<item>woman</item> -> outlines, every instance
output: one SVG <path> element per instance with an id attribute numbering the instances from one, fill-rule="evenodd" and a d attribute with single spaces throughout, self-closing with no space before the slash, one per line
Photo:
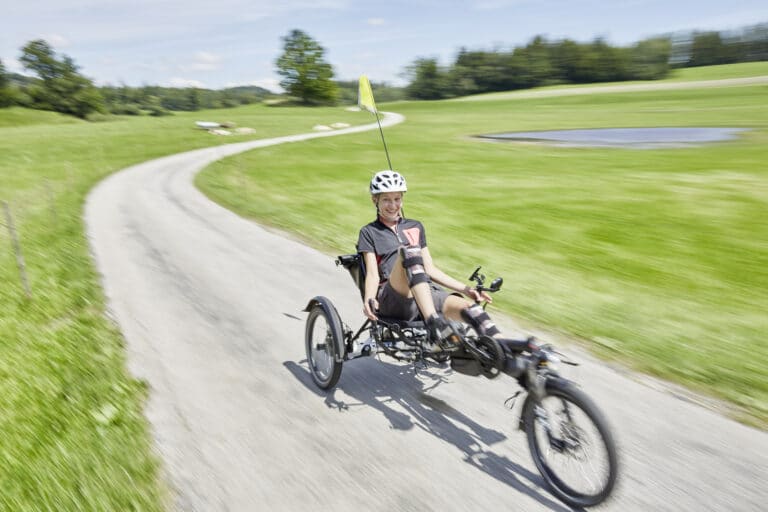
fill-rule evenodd
<path id="1" fill-rule="evenodd" d="M 391 170 L 384 170 L 377 173 L 370 182 L 371 199 L 377 210 L 377 219 L 360 229 L 357 248 L 363 257 L 366 270 L 364 298 L 364 314 L 374 321 L 377 317 L 377 312 L 383 316 L 407 320 L 417 319 L 420 313 L 425 320 L 432 340 L 445 348 L 458 348 L 462 339 L 447 319 L 467 322 L 481 335 L 498 336 L 499 332 L 487 314 L 477 303 L 482 300 L 493 301 L 486 292 L 481 292 L 446 274 L 435 265 L 428 249 L 424 227 L 419 221 L 402 217 L 403 194 L 407 191 L 406 179 L 400 174 Z M 447 288 L 451 294 L 437 284 Z"/>

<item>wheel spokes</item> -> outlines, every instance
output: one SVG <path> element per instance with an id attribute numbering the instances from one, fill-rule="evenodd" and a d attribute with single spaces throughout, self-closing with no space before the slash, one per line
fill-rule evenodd
<path id="1" fill-rule="evenodd" d="M 590 419 L 579 407 L 561 398 L 547 397 L 536 414 L 537 442 L 539 446 L 544 464 L 549 475 L 558 486 L 564 487 L 574 494 L 588 496 L 599 494 L 605 486 L 610 474 L 610 462 L 599 432 Z"/>
<path id="2" fill-rule="evenodd" d="M 332 335 L 329 327 L 325 321 L 321 323 L 321 318 L 318 318 L 313 333 L 313 338 L 317 336 L 317 341 L 313 340 L 312 345 L 311 358 L 310 363 L 315 371 L 323 380 L 329 377 L 332 365 L 331 356 L 328 349 L 329 343 L 332 343 Z"/>

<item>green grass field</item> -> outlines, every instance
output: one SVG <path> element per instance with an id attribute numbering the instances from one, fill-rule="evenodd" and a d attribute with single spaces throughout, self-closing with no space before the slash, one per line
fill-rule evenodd
<path id="1" fill-rule="evenodd" d="M 496 308 L 529 323 L 578 337 L 603 356 L 739 405 L 747 421 L 764 424 L 768 418 L 768 350 L 764 341 L 768 300 L 768 177 L 768 107 L 763 86 L 578 96 L 510 101 L 407 103 L 387 105 L 386 109 L 405 114 L 407 122 L 386 131 L 394 167 L 401 170 L 409 180 L 405 214 L 424 220 L 435 261 L 456 276 L 468 275 L 476 264 L 506 279 L 505 292 L 496 296 Z M 365 186 L 372 172 L 387 165 L 377 133 L 311 142 L 298 147 L 277 147 L 219 162 L 199 176 L 198 183 L 210 196 L 242 214 L 296 233 L 311 243 L 332 253 L 353 252 L 358 228 L 374 216 Z M 701 148 L 646 150 L 562 148 L 525 144 L 479 142 L 470 135 L 516 130 L 635 126 L 733 126 L 753 129 L 739 140 Z"/>
<path id="2" fill-rule="evenodd" d="M 671 73 L 669 79 L 676 81 L 711 80 L 737 78 L 743 78 L 757 76 L 768 76 L 768 62 L 762 61 L 760 62 L 754 62 L 735 64 L 675 69 Z"/>
<path id="3" fill-rule="evenodd" d="M 752 62 L 736 64 L 676 69 L 671 71 L 667 79 L 656 81 L 632 81 L 586 84 L 564 84 L 548 86 L 532 89 L 487 93 L 456 98 L 452 101 L 464 102 L 473 101 L 527 99 L 533 96 L 553 95 L 556 93 L 566 91 L 571 94 L 580 93 L 594 89 L 602 89 L 620 86 L 640 86 L 648 84 L 686 82 L 759 77 L 768 77 L 768 62 Z"/>
<path id="4" fill-rule="evenodd" d="M 406 103 L 384 106 L 408 116 L 406 123 L 385 131 L 395 167 L 407 173 L 412 190 L 407 199 L 406 213 L 426 221 L 433 253 L 441 266 L 460 277 L 480 263 L 488 273 L 506 276 L 505 291 L 497 296 L 497 307 L 527 322 L 578 336 L 602 355 L 732 401 L 744 409 L 743 419 L 764 427 L 768 424 L 765 333 L 767 233 L 763 219 L 767 200 L 765 86 L 728 89 L 603 95 L 516 101 Z M 34 297 L 25 300 L 4 218 L 0 216 L 0 458 L 0 510 L 162 510 L 169 496 L 161 483 L 142 409 L 148 389 L 126 373 L 123 337 L 104 315 L 104 299 L 86 242 L 82 214 L 86 194 L 103 177 L 129 165 L 180 151 L 242 140 L 310 131 L 315 124 L 371 122 L 370 114 L 334 109 L 250 107 L 155 118 L 119 118 L 103 123 L 89 123 L 45 112 L 0 108 L 0 199 L 9 202 L 19 234 Z M 331 253 L 352 250 L 359 226 L 374 216 L 365 189 L 371 172 L 387 166 L 376 131 L 363 134 L 262 149 L 215 165 L 199 178 L 207 192 L 240 213 L 292 231 Z M 699 149 L 652 151 L 572 149 L 478 142 L 469 135 L 518 129 L 618 126 L 740 126 L 756 128 L 739 141 Z M 195 120 L 232 121 L 257 130 L 252 136 L 215 137 L 194 128 Z"/>
<path id="5" fill-rule="evenodd" d="M 163 118 L 118 118 L 110 122 L 89 123 L 51 113 L 14 109 L 0 109 L 0 200 L 9 202 L 19 236 L 33 293 L 32 300 L 25 300 L 4 215 L 0 212 L 0 432 L 0 511 L 76 510 L 125 511 L 162 510 L 168 493 L 161 487 L 157 462 L 151 453 L 147 425 L 142 412 L 147 389 L 126 373 L 122 335 L 104 316 L 104 297 L 87 248 L 82 217 L 85 195 L 103 177 L 129 165 L 176 152 L 227 142 L 245 140 L 245 136 L 217 137 L 194 128 L 194 120 L 232 121 L 258 131 L 252 138 L 311 131 L 315 124 L 371 122 L 343 109 L 304 109 L 255 106 L 233 110 L 180 114 Z"/>

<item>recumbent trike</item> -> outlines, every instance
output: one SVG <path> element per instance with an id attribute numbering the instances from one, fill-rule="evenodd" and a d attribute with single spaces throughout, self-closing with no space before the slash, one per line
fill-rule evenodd
<path id="1" fill-rule="evenodd" d="M 556 367 L 557 363 L 577 364 L 565 359 L 549 345 L 541 345 L 533 338 L 522 340 L 502 340 L 480 335 L 464 324 L 454 323 L 463 340 L 459 349 L 446 350 L 440 344 L 432 342 L 423 321 L 405 321 L 378 316 L 376 321 L 366 320 L 355 333 L 341 319 L 332 302 L 327 297 L 317 296 L 310 300 L 305 310 L 309 313 L 306 323 L 305 346 L 309 370 L 316 385 L 325 391 L 333 388 L 340 378 L 343 363 L 358 358 L 384 354 L 400 361 L 408 361 L 422 365 L 450 363 L 452 370 L 465 374 L 494 378 L 506 374 L 516 379 L 521 388 L 508 402 L 513 402 L 522 392 L 527 392 L 517 426 L 526 433 L 530 451 L 537 468 L 555 495 L 567 504 L 577 507 L 589 507 L 603 502 L 612 492 L 618 473 L 618 457 L 613 437 L 604 416 L 590 398 L 574 383 L 560 376 Z M 361 254 L 350 254 L 337 257 L 336 263 L 349 271 L 363 296 L 365 275 Z M 478 291 L 497 292 L 502 286 L 501 278 L 494 279 L 489 287 L 484 286 L 485 278 L 478 267 L 470 277 Z"/>

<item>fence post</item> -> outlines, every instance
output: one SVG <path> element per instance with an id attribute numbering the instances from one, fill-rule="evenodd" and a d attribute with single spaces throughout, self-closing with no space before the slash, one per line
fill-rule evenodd
<path id="1" fill-rule="evenodd" d="M 31 299 L 31 291 L 27 277 L 24 259 L 18 239 L 10 209 L 8 204 L 6 201 L 2 201 L 3 207 L 5 213 L 6 221 L 15 253 L 20 275 L 26 298 Z"/>

